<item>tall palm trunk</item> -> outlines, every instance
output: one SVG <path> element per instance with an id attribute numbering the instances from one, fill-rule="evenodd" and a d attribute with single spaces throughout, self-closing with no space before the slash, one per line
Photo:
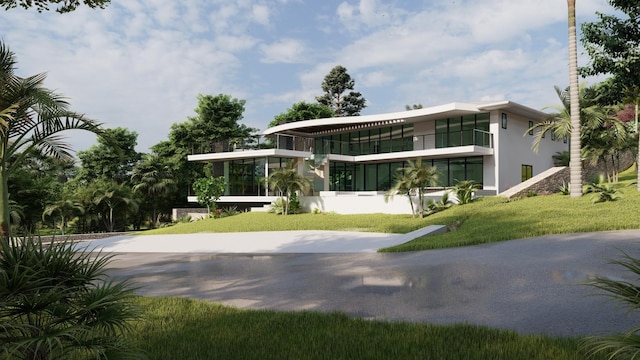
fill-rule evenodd
<path id="1" fill-rule="evenodd" d="M 10 212 L 9 205 L 8 182 L 8 175 L 4 171 L 0 171 L 0 187 L 1 185 L 0 194 L 0 241 L 4 241 L 8 243 L 9 238 L 10 234 Z"/>
<path id="2" fill-rule="evenodd" d="M 570 157 L 570 195 L 574 198 L 582 196 L 582 177 L 580 116 L 579 97 L 579 90 L 577 66 L 577 46 L 576 23 L 575 8 L 576 0 L 567 0 L 568 6 L 568 22 L 569 52 L 570 102 L 571 122 Z"/>

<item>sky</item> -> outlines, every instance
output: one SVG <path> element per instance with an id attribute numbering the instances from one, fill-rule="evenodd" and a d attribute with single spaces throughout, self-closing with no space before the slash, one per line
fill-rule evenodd
<path id="1" fill-rule="evenodd" d="M 157 0 L 113 0 L 106 9 L 78 8 L 75 12 L 64 14 L 18 9 L 0 12 L 0 39 L 16 54 L 19 77 L 47 72 L 45 86 L 69 98 L 72 109 L 100 122 L 107 128 L 124 127 L 138 134 L 137 151 L 148 153 L 151 146 L 167 139 L 172 124 L 186 121 L 195 114 L 198 94 L 227 94 L 246 101 L 242 124 L 264 130 L 272 119 L 299 101 L 313 102 L 321 94 L 322 79 L 336 65 L 343 65 L 368 103 L 362 115 L 403 111 L 406 105 L 421 104 L 426 107 L 454 102 L 509 100 L 537 109 L 559 103 L 553 86 L 568 86 L 567 2 L 563 0 Z M 597 20 L 595 12 L 614 13 L 605 0 L 582 0 L 577 2 L 577 23 Z M 81 132 L 67 133 L 67 143 L 75 150 L 84 150 L 97 143 L 95 136 Z M 579 47 L 579 65 L 586 65 L 588 60 Z"/>

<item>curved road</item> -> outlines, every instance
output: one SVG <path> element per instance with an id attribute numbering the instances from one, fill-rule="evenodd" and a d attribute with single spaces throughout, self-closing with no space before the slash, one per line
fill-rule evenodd
<path id="1" fill-rule="evenodd" d="M 131 278 L 142 287 L 138 293 L 154 296 L 184 296 L 213 301 L 244 308 L 291 310 L 339 311 L 355 316 L 374 319 L 442 323 L 469 323 L 514 330 L 524 334 L 535 333 L 567 336 L 599 334 L 630 329 L 639 324 L 640 316 L 632 315 L 605 296 L 597 295 L 594 289 L 583 284 L 591 277 L 600 276 L 634 281 L 636 277 L 620 268 L 607 262 L 620 256 L 620 249 L 638 257 L 640 230 L 548 236 L 468 247 L 394 254 L 368 253 L 283 253 L 251 254 L 173 253 L 121 253 L 111 265 L 109 273 L 116 278 Z M 278 236 L 278 233 L 260 233 L 264 236 Z"/>

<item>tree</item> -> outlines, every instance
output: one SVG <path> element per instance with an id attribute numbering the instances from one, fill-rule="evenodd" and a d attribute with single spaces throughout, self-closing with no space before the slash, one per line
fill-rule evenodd
<path id="1" fill-rule="evenodd" d="M 347 69 L 339 65 L 333 68 L 325 77 L 322 84 L 322 88 L 324 95 L 316 97 L 316 100 L 319 104 L 324 105 L 332 109 L 336 116 L 340 117 L 347 116 L 355 116 L 360 114 L 360 111 L 366 107 L 366 101 L 360 92 L 350 91 L 346 95 L 342 95 L 348 90 L 353 90 L 355 83 L 351 76 L 347 73 Z"/>
<path id="2" fill-rule="evenodd" d="M 284 204 L 283 215 L 288 215 L 291 201 L 293 196 L 296 192 L 307 192 L 311 187 L 311 183 L 305 176 L 301 175 L 297 172 L 296 165 L 293 161 L 285 167 L 274 170 L 268 177 L 268 184 L 272 191 L 277 191 L 284 200 Z"/>
<path id="3" fill-rule="evenodd" d="M 174 142 L 179 147 L 190 150 L 199 145 L 205 145 L 225 140 L 250 141 L 257 129 L 251 128 L 239 123 L 243 116 L 245 100 L 240 100 L 233 98 L 229 95 L 221 94 L 215 96 L 198 94 L 198 105 L 195 110 L 196 116 L 188 118 L 188 122 L 173 124 L 169 135 L 170 141 Z"/>
<path id="4" fill-rule="evenodd" d="M 9 222 L 9 203 L 8 180 L 32 150 L 36 150 L 48 156 L 64 159 L 71 159 L 70 147 L 64 143 L 60 133 L 69 130 L 85 130 L 101 135 L 103 131 L 98 123 L 83 116 L 68 110 L 69 104 L 62 96 L 43 87 L 46 74 L 39 74 L 24 78 L 18 76 L 14 74 L 16 62 L 14 54 L 0 41 L 0 111 L 4 114 L 0 120 L 0 236 L 6 238 L 10 235 Z"/>
<path id="5" fill-rule="evenodd" d="M 118 127 L 113 129 L 105 129 L 102 137 L 98 138 L 98 145 L 94 145 L 84 151 L 79 151 L 77 155 L 80 160 L 81 167 L 76 177 L 82 181 L 89 182 L 95 179 L 101 179 L 107 181 L 115 181 L 118 183 L 123 183 L 129 180 L 134 165 L 141 159 L 142 155 L 135 150 L 138 134 L 125 128 Z"/>
<path id="6" fill-rule="evenodd" d="M 314 119 L 329 118 L 333 117 L 334 113 L 332 109 L 326 106 L 321 104 L 309 103 L 302 101 L 295 104 L 285 112 L 275 116 L 273 121 L 270 122 L 269 127 L 271 127 L 286 123 L 308 120 Z"/>
<path id="7" fill-rule="evenodd" d="M 98 181 L 99 187 L 93 193 L 93 201 L 105 226 L 107 232 L 113 232 L 116 228 L 116 219 L 118 214 L 124 223 L 119 227 L 124 229 L 127 224 L 123 221 L 126 221 L 126 213 L 128 209 L 135 211 L 138 205 L 131 194 L 131 188 L 124 184 L 119 184 L 115 182 L 106 183 Z"/>
<path id="8" fill-rule="evenodd" d="M 582 175 L 580 113 L 579 96 L 578 68 L 577 63 L 577 44 L 575 8 L 576 0 L 567 0 L 568 8 L 569 57 L 569 78 L 571 120 L 570 155 L 570 196 L 576 198 L 582 196 Z"/>
<path id="9" fill-rule="evenodd" d="M 63 198 L 55 202 L 48 204 L 45 208 L 43 214 L 43 218 L 57 214 L 59 221 L 58 226 L 61 231 L 61 235 L 65 235 L 65 230 L 70 220 L 79 213 L 84 213 L 84 207 L 79 203 L 69 198 Z"/>
<path id="10" fill-rule="evenodd" d="M 153 228 L 157 225 L 159 217 L 158 207 L 162 197 L 175 189 L 176 182 L 174 179 L 173 174 L 169 166 L 159 156 L 149 155 L 147 153 L 142 161 L 137 164 L 133 169 L 131 177 L 134 192 L 144 193 L 149 198 L 147 199 L 151 204 L 152 212 L 151 221 Z"/>
<path id="11" fill-rule="evenodd" d="M 221 196 L 225 193 L 227 185 L 223 177 L 207 177 L 198 179 L 193 183 L 193 188 L 196 195 L 198 203 L 207 207 L 208 215 L 211 215 L 211 209 L 215 210 L 216 208 L 217 202 Z"/>
<path id="12" fill-rule="evenodd" d="M 618 101 L 626 100 L 634 103 L 637 107 L 640 102 L 640 33 L 637 29 L 640 25 L 640 3 L 635 0 L 608 0 L 609 4 L 615 8 L 620 16 L 624 13 L 624 17 L 619 18 L 613 15 L 598 13 L 599 21 L 582 24 L 582 42 L 591 60 L 589 65 L 580 69 L 583 75 L 591 75 L 608 74 L 612 75 L 609 81 L 610 88 L 614 89 Z M 639 143 L 636 163 L 640 165 L 640 143 Z M 640 181 L 636 189 L 640 192 Z M 637 166 L 639 176 L 640 174 L 640 166 Z"/>
<path id="13" fill-rule="evenodd" d="M 406 105 L 405 106 L 405 110 L 410 111 L 410 110 L 414 110 L 423 109 L 423 105 L 421 104 L 413 104 L 412 106 Z"/>
<path id="14" fill-rule="evenodd" d="M 65 13 L 73 11 L 80 5 L 80 0 L 0 0 L 0 5 L 6 10 L 12 9 L 18 6 L 28 9 L 35 6 L 38 12 L 48 11 L 50 4 L 61 4 L 56 8 L 56 12 L 61 13 Z M 82 0 L 82 3 L 91 8 L 99 8 L 104 9 L 110 2 L 110 0 Z"/>
<path id="15" fill-rule="evenodd" d="M 436 167 L 428 166 L 422 163 L 422 157 L 414 161 L 408 160 L 406 166 L 398 169 L 395 185 L 387 192 L 387 197 L 391 197 L 397 193 L 402 193 L 407 195 L 410 200 L 413 216 L 419 215 L 420 218 L 424 217 L 425 209 L 425 188 L 429 187 L 436 186 L 438 181 L 438 171 Z M 416 196 L 417 200 L 417 209 L 414 210 L 412 196 Z"/>

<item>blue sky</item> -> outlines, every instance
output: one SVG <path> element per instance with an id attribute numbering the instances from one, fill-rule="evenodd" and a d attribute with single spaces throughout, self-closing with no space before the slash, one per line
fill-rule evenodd
<path id="1" fill-rule="evenodd" d="M 16 9 L 0 13 L 0 37 L 18 57 L 18 75 L 25 76 L 47 71 L 46 86 L 69 97 L 73 109 L 101 122 L 108 128 L 125 127 L 138 133 L 138 151 L 147 152 L 152 145 L 167 139 L 171 124 L 186 121 L 197 105 L 196 94 L 227 94 L 246 101 L 243 124 L 264 130 L 273 117 L 299 101 L 311 101 L 322 92 L 320 83 L 334 65 L 344 65 L 369 105 L 361 114 L 403 111 L 406 104 L 436 105 L 457 101 L 511 100 L 537 109 L 558 102 L 552 86 L 568 85 L 567 12 L 565 0 L 394 0 L 190 0 L 174 1 L 152 0 L 113 0 L 105 10 L 82 8 L 70 14 L 46 13 Z M 605 0 L 580 0 L 577 5 L 578 22 L 595 20 L 595 11 L 612 12 Z M 95 136 L 70 132 L 67 140 L 75 150 L 84 150 L 95 143 Z M 582 56 L 579 61 L 583 65 L 589 60 Z"/>

